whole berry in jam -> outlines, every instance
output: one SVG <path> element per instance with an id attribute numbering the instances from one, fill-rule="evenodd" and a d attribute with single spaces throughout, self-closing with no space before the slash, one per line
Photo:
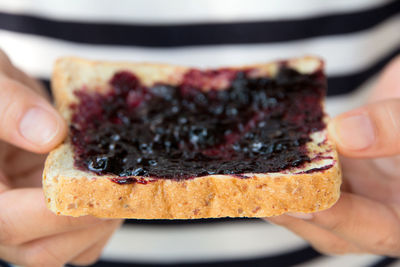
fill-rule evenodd
<path id="1" fill-rule="evenodd" d="M 147 177 L 171 179 L 183 179 L 215 174 L 235 174 L 277 172 L 309 162 L 306 146 L 311 133 L 324 128 L 321 101 L 325 93 L 325 80 L 321 71 L 305 76 L 282 65 L 275 79 L 265 77 L 253 78 L 247 77 L 247 72 L 227 69 L 209 71 L 189 70 L 180 84 L 175 86 L 159 83 L 149 87 L 144 86 L 134 74 L 127 71 L 117 72 L 110 81 L 111 90 L 104 94 L 80 90 L 75 92 L 79 102 L 71 106 L 73 113 L 70 133 L 75 155 L 75 164 L 78 168 L 96 173 L 100 175 L 109 174 L 123 177 L 127 182 L 136 179 L 131 177 Z"/>

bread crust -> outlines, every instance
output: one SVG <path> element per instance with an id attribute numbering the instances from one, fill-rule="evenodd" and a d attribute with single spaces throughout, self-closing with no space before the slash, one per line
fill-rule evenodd
<path id="1" fill-rule="evenodd" d="M 79 179 L 62 176 L 53 177 L 56 190 L 48 190 L 45 186 L 45 191 L 54 193 L 46 196 L 47 201 L 53 211 L 57 214 L 73 216 L 92 215 L 97 217 L 110 218 L 168 219 L 184 219 L 230 217 L 264 217 L 280 215 L 287 212 L 301 212 L 308 213 L 326 209 L 330 207 L 338 200 L 340 180 L 333 178 L 340 176 L 340 170 L 337 165 L 329 169 L 317 173 L 288 176 L 282 175 L 274 178 L 256 175 L 251 178 L 244 179 L 231 176 L 210 176 L 181 181 L 161 179 L 145 184 L 134 183 L 132 184 L 120 185 L 102 177 L 80 177 Z"/>
<path id="2" fill-rule="evenodd" d="M 73 165 L 73 151 L 68 139 L 48 156 L 43 174 L 43 185 L 48 207 L 55 213 L 60 215 L 77 216 L 90 215 L 106 218 L 171 219 L 184 219 L 230 217 L 261 217 L 274 216 L 289 212 L 314 212 L 330 208 L 340 197 L 341 172 L 337 154 L 332 143 L 327 138 L 324 130 L 325 140 L 308 144 L 311 155 L 329 154 L 329 160 L 323 160 L 307 169 L 293 169 L 279 173 L 259 174 L 245 174 L 250 178 L 242 178 L 230 175 L 211 175 L 187 180 L 156 179 L 145 184 L 136 183 L 120 185 L 111 181 L 112 176 L 100 176 L 75 169 Z M 117 69 L 127 69 L 134 72 L 146 85 L 156 82 L 179 83 L 183 73 L 189 68 L 159 64 L 144 64 L 93 62 L 75 58 L 63 58 L 56 63 L 52 81 L 57 107 L 68 122 L 71 116 L 69 105 L 77 100 L 72 91 L 86 85 L 88 89 L 100 92 L 106 90 L 105 84 Z M 290 60 L 289 65 L 303 73 L 310 73 L 323 66 L 321 60 L 312 57 Z M 258 69 L 259 75 L 275 76 L 277 63 L 266 64 L 247 66 Z M 306 171 L 322 167 L 327 168 L 317 171 Z"/>

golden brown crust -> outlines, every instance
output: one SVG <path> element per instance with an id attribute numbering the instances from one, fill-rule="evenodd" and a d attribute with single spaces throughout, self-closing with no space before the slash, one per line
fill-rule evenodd
<path id="1" fill-rule="evenodd" d="M 52 177 L 54 183 L 44 183 L 50 186 L 56 186 L 55 190 L 51 190 L 45 187 L 45 191 L 50 191 L 54 193 L 46 196 L 48 203 L 52 202 L 51 210 L 57 214 L 73 216 L 92 215 L 99 217 L 114 218 L 165 219 L 183 219 L 229 217 L 263 217 L 280 215 L 286 212 L 314 212 L 326 209 L 333 205 L 339 197 L 340 179 L 340 168 L 336 165 L 324 171 L 287 176 L 283 175 L 273 178 L 256 176 L 246 179 L 234 177 L 225 177 L 211 176 L 182 181 L 168 180 L 161 179 L 145 184 L 138 183 L 122 185 L 117 184 L 106 178 L 73 178 L 61 176 Z M 49 179 L 44 175 L 44 180 Z"/>
<path id="2" fill-rule="evenodd" d="M 338 200 L 340 193 L 341 176 L 338 158 L 333 145 L 327 138 L 324 142 L 309 143 L 310 155 L 322 153 L 332 158 L 308 165 L 307 168 L 293 169 L 280 173 L 258 174 L 249 174 L 250 178 L 245 179 L 227 175 L 213 175 L 182 181 L 158 179 L 146 184 L 135 183 L 122 185 L 114 183 L 106 176 L 99 176 L 78 170 L 73 167 L 73 153 L 68 141 L 51 152 L 47 159 L 43 176 L 43 184 L 48 206 L 56 214 L 74 216 L 93 215 L 98 217 L 117 218 L 162 219 L 180 219 L 226 217 L 262 217 L 279 215 L 288 212 L 313 212 L 329 208 Z M 57 106 L 67 121 L 71 118 L 68 106 L 76 100 L 73 94 L 73 90 L 87 86 L 88 90 L 102 91 L 108 88 L 104 86 L 116 70 L 127 69 L 134 72 L 146 84 L 157 82 L 178 83 L 187 68 L 172 65 L 93 62 L 74 58 L 67 58 L 57 62 L 52 80 Z M 288 64 L 306 74 L 322 66 L 321 60 L 310 57 L 291 60 Z M 249 66 L 264 75 L 274 76 L 277 68 L 276 63 Z M 334 164 L 329 169 L 307 173 L 306 171 L 315 168 L 328 166 Z M 324 131 L 321 137 L 326 138 Z"/>

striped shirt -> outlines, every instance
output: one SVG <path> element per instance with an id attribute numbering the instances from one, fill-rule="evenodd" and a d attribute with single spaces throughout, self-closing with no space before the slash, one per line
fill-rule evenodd
<path id="1" fill-rule="evenodd" d="M 278 1 L 252 0 L 171 0 L 167 1 L 159 0 L 75 0 L 63 1 L 41 0 L 0 0 L 0 46 L 21 69 L 48 84 L 53 62 L 60 56 L 73 55 L 91 59 L 158 62 L 180 64 L 198 67 L 212 67 L 248 64 L 311 54 L 325 58 L 328 81 L 327 111 L 332 116 L 360 105 L 364 102 L 380 71 L 395 56 L 400 53 L 400 1 L 386 0 L 282 0 Z M 215 219 L 186 221 L 128 220 L 109 242 L 97 266 L 157 266 L 161 264 L 204 266 L 228 265 L 233 266 L 380 266 L 396 265 L 398 259 L 369 255 L 324 256 L 315 251 L 303 240 L 286 230 L 257 219 Z"/>

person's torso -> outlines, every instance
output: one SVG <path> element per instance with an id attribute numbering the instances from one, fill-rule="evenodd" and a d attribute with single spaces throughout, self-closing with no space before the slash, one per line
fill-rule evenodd
<path id="1" fill-rule="evenodd" d="M 160 62 L 201 67 L 210 67 L 248 64 L 310 54 L 319 56 L 325 60 L 328 79 L 328 112 L 332 115 L 359 105 L 363 102 L 376 76 L 390 59 L 400 53 L 400 1 L 380 0 L 325 0 L 286 0 L 274 1 L 252 0 L 204 0 L 200 1 L 162 0 L 133 1 L 125 0 L 79 0 L 63 1 L 41 0 L 1 0 L 0 5 L 0 46 L 11 58 L 16 65 L 28 73 L 48 83 L 55 58 L 68 55 L 104 60 Z M 301 263 L 305 266 L 364 266 L 380 260 L 378 256 L 324 257 L 306 245 L 304 241 L 287 231 L 256 219 L 220 219 L 193 221 L 128 221 L 121 230 L 117 232 L 105 250 L 103 260 L 118 262 L 138 262 L 151 264 L 166 263 L 223 263 L 235 266 L 253 265 L 272 266 L 288 266 Z"/>

